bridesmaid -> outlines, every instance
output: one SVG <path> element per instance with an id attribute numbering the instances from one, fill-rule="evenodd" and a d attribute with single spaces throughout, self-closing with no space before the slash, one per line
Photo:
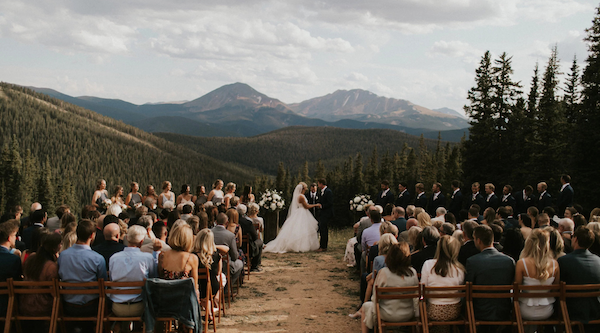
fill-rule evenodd
<path id="1" fill-rule="evenodd" d="M 156 210 L 158 200 L 158 196 L 155 191 L 155 189 L 153 185 L 148 185 L 146 188 L 146 195 L 143 197 L 142 202 L 152 211 Z M 150 206 L 149 204 L 150 203 L 146 201 L 149 199 L 153 201 L 152 202 Z"/>
<path id="2" fill-rule="evenodd" d="M 179 208 L 181 204 L 181 208 L 185 205 L 189 205 L 194 206 L 193 197 L 190 186 L 188 184 L 184 184 L 183 186 L 182 184 L 181 192 L 177 199 L 176 203 L 178 208 Z"/>
<path id="3" fill-rule="evenodd" d="M 118 204 L 122 209 L 126 209 L 127 207 L 124 202 L 123 198 L 123 194 L 124 194 L 123 188 L 121 185 L 117 185 L 113 193 L 113 197 L 111 197 L 111 202 L 112 200 L 113 204 Z"/>
<path id="4" fill-rule="evenodd" d="M 236 184 L 232 182 L 229 182 L 226 187 L 226 192 L 227 192 L 224 196 L 224 203 L 226 208 L 230 208 L 230 203 L 231 199 L 235 196 Z"/>
<path id="5" fill-rule="evenodd" d="M 248 185 L 245 185 L 244 188 L 242 196 L 240 198 L 240 202 L 246 205 L 247 205 L 250 203 L 255 202 L 255 197 L 253 193 L 252 192 L 252 187 Z"/>
<path id="6" fill-rule="evenodd" d="M 162 209 L 165 209 L 165 205 L 169 202 L 171 202 L 171 204 L 166 206 L 169 207 L 172 209 L 175 207 L 175 196 L 173 192 L 171 190 L 172 186 L 170 182 L 168 181 L 164 181 L 162 185 L 163 190 L 158 199 L 158 207 Z"/>
<path id="7" fill-rule="evenodd" d="M 109 199 L 108 195 L 108 193 L 106 190 L 106 181 L 103 179 L 99 179 L 96 184 L 96 190 L 93 195 L 91 204 L 102 214 L 104 214 L 106 210 L 107 206 L 105 201 Z"/>
<path id="8" fill-rule="evenodd" d="M 213 189 L 208 195 L 207 200 L 212 202 L 214 206 L 218 206 L 222 204 L 223 203 L 224 195 L 222 189 L 224 184 L 222 180 L 218 179 L 217 179 L 213 185 Z"/>
<path id="9" fill-rule="evenodd" d="M 139 190 L 139 183 L 135 182 L 130 183 L 131 191 L 127 196 L 125 200 L 125 204 L 129 207 L 130 210 L 135 211 L 136 208 L 142 205 L 143 201 L 143 199 L 142 195 L 138 192 Z"/>

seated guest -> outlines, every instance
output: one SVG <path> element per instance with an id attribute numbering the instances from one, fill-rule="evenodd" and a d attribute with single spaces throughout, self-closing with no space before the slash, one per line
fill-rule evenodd
<path id="1" fill-rule="evenodd" d="M 446 222 L 447 223 L 443 223 L 442 228 L 441 226 L 440 233 L 441 235 L 445 235 L 452 236 L 454 233 L 456 229 L 456 228 L 453 224 Z M 461 243 L 462 245 L 462 242 Z"/>
<path id="2" fill-rule="evenodd" d="M 379 271 L 373 284 L 378 287 L 402 287 L 417 286 L 419 283 L 416 271 L 410 265 L 410 255 L 409 248 L 407 243 L 402 242 L 391 246 L 389 250 L 385 261 L 386 266 Z M 392 299 L 378 301 L 382 320 L 394 322 L 406 321 L 409 320 L 415 316 L 415 304 L 412 299 Z M 364 303 L 361 308 L 361 316 L 363 319 L 361 324 L 362 332 L 366 333 L 369 329 L 373 329 L 377 320 L 375 305 L 376 294 L 373 294 L 371 301 Z"/>
<path id="3" fill-rule="evenodd" d="M 214 243 L 214 235 L 210 229 L 202 229 L 196 237 L 194 244 L 193 252 L 198 256 L 201 267 L 205 267 L 209 268 L 212 295 L 215 297 L 216 302 L 219 298 L 219 291 L 220 287 L 218 278 L 221 274 L 222 270 L 222 262 L 221 257 Z M 200 299 L 207 298 L 206 291 L 206 287 L 207 283 L 204 279 L 199 282 Z"/>
<path id="4" fill-rule="evenodd" d="M 515 282 L 524 285 L 550 285 L 559 283 L 559 267 L 555 259 L 553 259 L 550 251 L 549 232 L 544 229 L 539 228 L 532 231 L 525 243 L 525 246 L 521 254 L 521 259 L 517 261 L 516 268 Z M 520 304 L 521 314 L 524 320 L 541 320 L 548 319 L 553 313 L 555 298 L 535 298 L 520 298 Z"/>
<path id="5" fill-rule="evenodd" d="M 574 227 L 574 222 L 569 218 L 564 218 L 559 220 L 558 225 L 558 231 L 563 239 L 563 241 L 565 245 L 565 252 L 569 254 L 572 250 L 571 243 L 571 237 L 575 228 Z M 589 228 L 590 226 L 591 222 L 588 226 Z"/>
<path id="6" fill-rule="evenodd" d="M 158 274 L 160 278 L 168 280 L 176 280 L 189 278 L 193 278 L 196 291 L 198 290 L 198 257 L 191 253 L 193 246 L 194 239 L 191 227 L 185 223 L 172 229 L 168 239 L 168 243 L 171 249 L 160 253 L 158 263 Z"/>
<path id="7" fill-rule="evenodd" d="M 466 266 L 467 259 L 474 255 L 478 254 L 480 251 L 475 245 L 473 238 L 473 233 L 475 228 L 479 225 L 477 222 L 469 220 L 462 223 L 461 226 L 462 227 L 464 243 L 460 249 L 458 259 L 460 263 L 464 266 Z"/>
<path id="8" fill-rule="evenodd" d="M 392 213 L 392 214 L 394 218 L 391 222 L 398 228 L 398 232 L 401 233 L 407 229 L 406 227 L 407 221 L 405 217 L 405 212 L 404 208 L 400 207 L 394 207 Z"/>
<path id="9" fill-rule="evenodd" d="M 494 244 L 493 244 L 496 249 L 501 252 L 503 251 L 503 245 L 501 245 L 502 238 L 504 231 L 504 230 L 502 226 L 502 222 L 499 220 L 495 220 L 492 224 L 488 225 L 492 228 L 494 235 Z"/>
<path id="10" fill-rule="evenodd" d="M 556 260 L 561 257 L 565 255 L 565 246 L 564 241 L 557 229 L 551 228 L 548 229 L 548 230 L 550 234 L 549 240 L 550 246 L 550 251 L 552 258 Z M 572 253 L 572 248 L 571 251 Z"/>
<path id="11" fill-rule="evenodd" d="M 406 229 L 405 231 L 401 231 L 398 238 L 399 241 L 403 241 L 408 242 L 412 247 L 412 245 L 409 241 L 408 233 L 411 228 L 416 227 L 419 229 L 419 232 L 423 230 L 418 226 L 418 221 L 414 218 L 409 218 L 407 221 L 406 225 Z"/>
<path id="12" fill-rule="evenodd" d="M 435 217 L 431 219 L 432 223 L 434 222 L 432 221 L 439 221 L 443 223 L 446 222 L 445 217 L 447 210 L 443 207 L 438 207 L 435 211 Z"/>
<path id="13" fill-rule="evenodd" d="M 57 260 L 62 238 L 58 233 L 47 233 L 42 238 L 41 245 L 36 253 L 31 255 L 24 264 L 23 271 L 25 281 L 51 281 L 58 278 L 58 269 Z M 19 308 L 21 314 L 31 316 L 47 316 L 51 314 L 53 303 L 53 297 L 48 294 L 24 294 L 19 299 Z M 31 331 L 31 328 L 26 330 Z"/>
<path id="14" fill-rule="evenodd" d="M 395 219 L 394 218 L 392 214 L 393 212 L 394 205 L 390 203 L 389 203 L 384 206 L 384 210 L 382 214 L 382 217 L 384 221 L 386 221 L 390 222 Z"/>
<path id="15" fill-rule="evenodd" d="M 540 213 L 538 216 L 538 221 L 537 219 L 538 224 L 538 228 L 542 228 L 548 226 L 550 226 L 550 218 L 548 214 L 544 213 Z"/>
<path id="16" fill-rule="evenodd" d="M 508 285 L 513 284 L 515 268 L 515 264 L 513 259 L 499 252 L 493 247 L 494 237 L 492 229 L 488 226 L 484 225 L 480 225 L 475 228 L 473 232 L 474 243 L 481 252 L 467 259 L 466 272 L 467 270 L 466 281 L 471 282 L 475 285 Z M 509 319 L 512 306 L 510 299 L 480 299 L 473 299 L 473 303 L 476 319 L 491 321 L 497 321 Z"/>
<path id="17" fill-rule="evenodd" d="M 412 251 L 418 251 L 422 246 L 422 239 L 421 234 L 423 230 L 419 227 L 415 225 L 415 226 L 410 228 L 407 233 L 407 243 L 408 243 L 411 250 Z M 413 219 L 412 219 L 408 221 L 409 224 L 411 220 L 415 220 Z"/>
<path id="18" fill-rule="evenodd" d="M 539 210 L 535 207 L 529 207 L 527 210 L 527 215 L 530 219 L 531 220 L 531 224 L 530 226 L 531 228 L 535 228 L 536 227 L 535 223 L 537 222 L 537 218 L 539 214 Z"/>
<path id="19" fill-rule="evenodd" d="M 115 282 L 128 282 L 143 281 L 144 279 L 157 277 L 157 268 L 155 260 L 151 254 L 141 252 L 140 249 L 146 235 L 146 231 L 142 226 L 134 225 L 129 228 L 127 233 L 128 247 L 110 257 L 109 265 L 110 279 Z M 110 294 L 109 297 L 112 302 L 112 310 L 115 315 L 121 317 L 133 317 L 140 316 L 144 311 L 144 305 L 141 294 L 122 295 L 114 294 Z M 129 326 L 128 322 L 126 326 L 122 325 L 122 329 Z"/>
<path id="20" fill-rule="evenodd" d="M 521 232 L 519 228 L 512 228 L 506 230 L 504 234 L 503 244 L 503 248 L 501 252 L 511 257 L 515 261 L 519 260 L 520 254 L 523 249 L 525 241 Z"/>
<path id="21" fill-rule="evenodd" d="M 491 207 L 489 207 L 484 210 L 482 224 L 490 225 L 493 223 L 496 218 L 496 214 L 495 210 Z"/>
<path id="22" fill-rule="evenodd" d="M 91 249 L 90 245 L 93 243 L 96 233 L 96 226 L 94 222 L 84 219 L 79 222 L 76 230 L 77 238 L 77 243 L 60 253 L 58 260 L 58 272 L 60 279 L 64 282 L 89 282 L 96 281 L 100 279 L 107 279 L 107 270 L 105 260 L 101 255 Z M 64 312 L 67 316 L 80 317 L 96 317 L 98 310 L 99 295 L 90 294 L 88 295 L 63 295 L 63 306 Z M 81 332 L 91 332 L 93 328 L 90 322 L 79 324 Z"/>
<path id="23" fill-rule="evenodd" d="M 180 217 L 180 219 L 187 221 L 188 218 L 192 216 L 193 208 L 191 205 L 184 205 L 182 209 L 182 213 Z"/>
<path id="24" fill-rule="evenodd" d="M 459 242 L 460 245 L 461 243 L 461 248 L 463 243 L 464 245 L 464 238 L 463 231 L 461 230 L 455 230 L 455 231 L 452 235 L 452 237 L 456 238 Z"/>
<path id="25" fill-rule="evenodd" d="M 152 225 L 152 234 L 155 235 L 155 239 L 159 241 L 161 245 L 161 249 L 158 251 L 166 251 L 171 249 L 169 245 L 166 243 L 168 234 L 166 225 L 160 222 Z M 154 242 L 150 243 L 145 244 L 147 245 L 142 245 L 141 250 L 143 252 L 153 254 L 154 250 Z"/>
<path id="26" fill-rule="evenodd" d="M 530 234 L 532 230 L 532 221 L 529 215 L 523 214 L 519 214 L 518 219 L 521 232 L 524 238 L 527 239 Z M 529 207 L 532 208 L 536 208 L 534 207 Z"/>
<path id="27" fill-rule="evenodd" d="M 15 254 L 15 244 L 17 237 L 17 233 L 19 229 L 19 222 L 16 220 L 10 220 L 0 224 L 0 282 L 3 282 L 10 278 L 17 280 L 21 280 L 22 270 L 21 260 L 19 254 Z M 0 295 L 0 314 L 4 315 L 6 313 L 8 302 L 8 295 Z"/>
<path id="28" fill-rule="evenodd" d="M 421 212 L 417 214 L 417 220 L 419 223 L 419 227 L 424 228 L 432 225 L 430 216 L 429 215 L 429 214 L 424 211 L 421 211 Z"/>
<path id="29" fill-rule="evenodd" d="M 260 208 L 258 204 L 254 203 L 250 203 L 248 206 L 248 213 L 247 218 L 251 220 L 260 237 L 260 239 L 264 241 L 262 233 L 263 231 L 264 226 L 264 222 L 263 218 L 258 216 L 258 215 Z"/>
<path id="30" fill-rule="evenodd" d="M 243 270 L 243 262 L 238 259 L 239 255 L 236 243 L 234 234 L 228 231 L 225 227 L 228 221 L 228 216 L 224 213 L 219 213 L 216 220 L 217 224 L 212 230 L 214 237 L 216 245 L 225 245 L 229 247 L 229 253 L 231 281 L 232 283 L 236 281 L 240 276 Z"/>
<path id="31" fill-rule="evenodd" d="M 422 233 L 422 237 L 423 249 L 411 255 L 411 264 L 414 269 L 418 272 L 420 272 L 425 262 L 430 259 L 433 259 L 436 253 L 437 244 L 440 237 L 439 231 L 433 226 L 425 227 Z"/>
<path id="32" fill-rule="evenodd" d="M 105 240 L 98 245 L 92 247 L 93 250 L 101 255 L 105 258 L 106 267 L 108 267 L 110 257 L 116 253 L 123 251 L 126 246 L 119 242 L 120 236 L 120 226 L 116 223 L 110 223 L 105 225 L 103 233 Z M 110 218 L 117 218 L 113 216 L 108 216 L 105 218 L 105 222 Z"/>
<path id="33" fill-rule="evenodd" d="M 598 256 L 600 256 L 600 223 L 598 222 L 591 222 L 587 224 L 587 226 L 594 233 L 595 239 L 595 240 L 593 244 L 588 250 L 592 253 Z M 569 245 L 569 249 L 572 250 L 570 247 L 570 239 L 568 243 Z M 565 244 L 568 242 L 563 238 L 565 242 Z M 566 245 L 565 246 L 566 249 Z"/>
<path id="34" fill-rule="evenodd" d="M 361 241 L 361 247 L 362 251 L 361 256 L 361 272 L 365 272 L 369 269 L 366 267 L 367 261 L 367 249 L 374 245 L 377 241 L 378 242 L 381 234 L 380 229 L 381 223 L 381 216 L 378 210 L 375 209 L 370 211 L 371 226 L 365 229 L 362 234 Z"/>
<path id="35" fill-rule="evenodd" d="M 60 234 L 63 235 L 70 231 L 65 231 L 70 223 L 74 223 L 76 226 L 77 222 L 77 218 L 71 213 L 68 212 L 63 214 L 60 221 L 60 228 L 54 231 Z"/>
<path id="36" fill-rule="evenodd" d="M 239 225 L 241 226 L 243 235 L 247 235 L 250 241 L 250 246 L 251 272 L 259 272 L 263 270 L 260 267 L 262 254 L 263 242 L 259 237 L 255 228 L 252 221 L 247 218 L 246 213 L 247 207 L 243 204 L 238 204 L 237 209 L 239 216 Z"/>
<path id="37" fill-rule="evenodd" d="M 64 213 L 70 213 L 70 207 L 67 205 L 60 205 L 56 210 L 55 212 L 56 216 L 47 219 L 46 226 L 51 232 L 54 232 L 61 227 L 61 219 Z"/>
<path id="38" fill-rule="evenodd" d="M 440 238 L 438 243 L 434 259 L 427 260 L 423 265 L 421 273 L 421 281 L 425 286 L 434 287 L 458 286 L 464 284 L 465 273 L 464 266 L 458 262 L 458 255 L 461 245 L 457 239 L 449 235 L 445 235 Z M 456 319 L 460 314 L 462 308 L 460 302 L 460 298 L 432 298 L 426 303 L 428 318 L 438 321 L 447 321 Z"/>
<path id="39" fill-rule="evenodd" d="M 595 235 L 589 228 L 583 226 L 576 229 L 571 240 L 573 251 L 569 254 L 563 256 L 557 259 L 560 269 L 560 280 L 566 282 L 567 285 L 596 284 L 600 284 L 600 258 L 592 253 L 587 249 L 595 242 Z M 594 319 L 600 318 L 600 304 L 597 297 L 591 297 L 589 298 L 567 298 L 566 302 L 569 316 L 572 320 L 576 320 L 585 322 Z"/>
<path id="40" fill-rule="evenodd" d="M 235 235 L 236 244 L 237 244 L 239 252 L 240 251 L 242 251 L 241 247 L 242 243 L 242 232 L 241 227 L 239 224 L 239 215 L 235 208 L 234 208 L 226 210 L 226 214 L 228 218 L 228 222 L 226 228 Z"/>
<path id="41" fill-rule="evenodd" d="M 186 221 L 190 226 L 192 229 L 194 235 L 195 237 L 198 233 L 200 229 L 200 218 L 197 216 L 193 215 L 186 219 Z"/>
<path id="42" fill-rule="evenodd" d="M 37 248 L 33 248 L 32 243 L 33 231 L 39 228 L 44 228 L 47 218 L 47 214 L 44 210 L 40 209 L 33 211 L 30 215 L 30 222 L 33 224 L 27 228 L 23 230 L 22 235 L 22 240 L 25 244 L 26 249 L 31 250 L 33 252 L 37 251 Z"/>

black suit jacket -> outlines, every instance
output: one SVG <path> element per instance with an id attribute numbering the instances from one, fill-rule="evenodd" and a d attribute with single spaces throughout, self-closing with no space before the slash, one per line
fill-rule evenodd
<path id="1" fill-rule="evenodd" d="M 262 247 L 263 243 L 260 239 L 252 222 L 244 216 L 240 216 L 239 221 L 242 231 L 242 235 L 248 235 L 250 241 L 250 251 L 252 251 L 251 255 L 254 256 L 258 255 L 259 249 Z M 245 250 L 245 247 L 242 248 Z"/>
<path id="2" fill-rule="evenodd" d="M 11 254 L 7 248 L 0 246 L 0 281 L 5 282 L 8 278 L 12 278 L 15 280 L 21 280 L 22 271 L 21 258 L 15 254 Z M 0 295 L 0 312 L 3 316 L 6 312 L 8 303 L 8 295 Z"/>
<path id="3" fill-rule="evenodd" d="M 34 230 L 35 230 L 42 227 L 34 224 L 23 230 L 22 235 L 22 241 L 25 243 L 26 249 L 33 250 L 34 252 L 38 250 L 36 249 L 32 249 L 32 238 Z"/>
<path id="4" fill-rule="evenodd" d="M 396 205 L 394 206 L 403 207 L 405 210 L 408 205 L 409 205 L 411 198 L 411 196 L 408 190 L 404 191 L 406 192 L 400 193 L 396 198 L 394 203 Z"/>
<path id="5" fill-rule="evenodd" d="M 566 208 L 571 206 L 573 202 L 574 192 L 573 188 L 569 185 L 567 185 L 560 193 L 557 202 L 558 209 L 559 211 L 557 212 L 559 216 L 563 216 L 564 212 Z"/>
<path id="6" fill-rule="evenodd" d="M 317 204 L 318 202 L 318 191 L 319 193 L 318 189 L 315 193 L 315 196 L 313 200 L 312 195 L 310 191 L 305 192 L 305 196 L 309 205 Z M 310 210 L 314 217 L 316 215 L 317 208 L 315 207 L 314 207 L 310 209 Z"/>
<path id="7" fill-rule="evenodd" d="M 421 196 L 419 198 L 418 195 L 415 197 L 415 204 L 414 202 L 415 207 L 420 207 L 426 210 L 427 210 L 427 207 L 428 199 L 425 193 L 423 192 Z"/>
<path id="8" fill-rule="evenodd" d="M 407 221 L 404 217 L 400 217 L 396 220 L 390 222 L 395 225 L 398 229 L 398 233 L 400 233 L 404 231 L 406 231 L 406 227 Z"/>
<path id="9" fill-rule="evenodd" d="M 384 207 L 389 203 L 393 204 L 394 202 L 394 195 L 390 189 L 382 199 L 383 191 L 380 191 L 375 201 L 375 204 Z"/>
<path id="10" fill-rule="evenodd" d="M 527 213 L 527 209 L 530 207 L 535 206 L 535 198 L 533 194 L 529 195 L 525 200 L 523 197 L 523 191 L 521 191 L 514 194 L 514 197 L 516 201 L 516 205 L 515 216 L 522 213 Z"/>
<path id="11" fill-rule="evenodd" d="M 495 211 L 499 207 L 500 201 L 497 195 L 494 193 L 488 200 L 487 196 L 483 199 L 485 199 L 485 206 L 484 210 L 490 207 L 492 207 Z"/>
<path id="12" fill-rule="evenodd" d="M 545 207 L 552 206 L 552 200 L 551 195 L 547 192 L 545 192 L 540 198 L 538 195 L 538 200 L 537 207 L 540 213 L 542 212 Z"/>
<path id="13" fill-rule="evenodd" d="M 557 259 L 560 269 L 560 279 L 568 285 L 595 284 L 600 284 L 600 258 L 589 251 L 583 249 L 579 249 Z M 592 319 L 596 319 L 600 317 L 600 304 L 597 298 L 567 298 L 567 306 L 569 315 L 572 320 L 577 320 L 586 321 Z"/>
<path id="14" fill-rule="evenodd" d="M 513 213 L 516 213 L 516 201 L 515 197 L 511 194 L 509 194 L 508 197 L 504 198 L 504 194 L 502 197 L 500 206 L 511 206 L 513 210 Z"/>
<path id="15" fill-rule="evenodd" d="M 124 250 L 125 246 L 124 244 L 115 241 L 108 239 L 110 240 L 106 240 L 100 244 L 92 247 L 93 250 L 103 256 L 105 260 L 107 269 L 108 269 L 109 265 L 109 261 L 111 256 L 116 253 Z"/>
<path id="16" fill-rule="evenodd" d="M 411 264 L 416 271 L 420 274 L 424 263 L 426 260 L 433 259 L 435 256 L 436 249 L 436 245 L 430 245 L 415 253 L 411 254 Z"/>
<path id="17" fill-rule="evenodd" d="M 439 207 L 445 207 L 445 196 L 441 193 L 440 192 L 438 196 L 434 201 L 434 195 L 433 193 L 429 199 L 427 208 L 430 216 L 436 216 L 436 209 Z"/>
<path id="18" fill-rule="evenodd" d="M 457 219 L 459 218 L 459 214 L 461 210 L 463 207 L 463 202 L 464 198 L 463 194 L 461 190 L 458 190 L 454 195 L 454 192 L 450 198 L 450 199 L 448 207 L 448 211 L 452 213 Z"/>
<path id="19" fill-rule="evenodd" d="M 480 252 L 476 247 L 474 241 L 471 240 L 462 245 L 460 251 L 459 250 L 458 260 L 462 265 L 466 267 L 466 263 L 468 258 L 475 255 L 480 253 Z"/>
<path id="20" fill-rule="evenodd" d="M 322 196 L 320 190 L 317 190 L 318 202 L 323 206 L 316 212 L 320 218 L 324 218 L 328 219 L 334 217 L 333 202 L 333 194 L 330 188 L 328 187 L 324 190 Z"/>
<path id="21" fill-rule="evenodd" d="M 475 204 L 479 205 L 480 209 L 480 214 L 482 214 L 485 207 L 486 202 L 483 196 L 479 193 L 476 196 L 474 200 L 473 198 L 473 194 L 471 193 L 467 195 L 467 198 L 465 207 L 468 211 L 471 205 Z"/>
<path id="22" fill-rule="evenodd" d="M 466 276 L 466 281 L 471 282 L 475 285 L 510 285 L 514 282 L 515 268 L 515 264 L 512 258 L 500 252 L 494 248 L 487 248 L 480 253 L 469 258 L 466 267 L 467 271 Z M 475 313 L 475 318 L 483 320 L 496 321 L 509 319 L 512 307 L 511 299 L 474 299 L 473 302 Z"/>

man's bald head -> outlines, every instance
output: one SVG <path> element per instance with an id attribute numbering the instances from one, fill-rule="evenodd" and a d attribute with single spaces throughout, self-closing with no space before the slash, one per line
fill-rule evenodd
<path id="1" fill-rule="evenodd" d="M 114 223 L 110 223 L 105 226 L 103 232 L 104 236 L 106 240 L 112 240 L 117 241 L 119 240 L 120 232 L 120 228 L 118 224 Z"/>
<path id="2" fill-rule="evenodd" d="M 408 230 L 412 227 L 417 226 L 419 225 L 418 221 L 414 218 L 409 218 L 406 225 L 406 230 Z"/>
<path id="3" fill-rule="evenodd" d="M 40 210 L 42 209 L 42 205 L 38 202 L 34 202 L 31 206 L 30 208 L 30 212 L 34 212 L 35 211 Z"/>

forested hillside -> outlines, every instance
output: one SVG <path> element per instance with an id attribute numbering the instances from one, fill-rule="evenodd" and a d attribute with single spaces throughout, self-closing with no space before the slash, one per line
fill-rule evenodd
<path id="1" fill-rule="evenodd" d="M 15 85 L 0 82 L 0 136 L 3 147 L 1 181 L 1 209 L 17 202 L 25 207 L 32 201 L 43 200 L 52 213 L 52 207 L 65 202 L 80 208 L 80 203 L 88 203 L 94 190 L 96 179 L 103 178 L 107 180 L 109 193 L 118 183 L 128 189 L 130 181 L 138 181 L 143 190 L 149 183 L 158 188 L 163 180 L 172 181 L 175 193 L 185 181 L 195 186 L 199 183 L 211 184 L 216 178 L 242 183 L 252 180 L 259 172 L 247 167 L 242 168 L 230 163 L 222 163 L 219 159 L 206 156 L 123 123 L 82 108 Z"/>
<path id="2" fill-rule="evenodd" d="M 315 166 L 317 161 L 321 160 L 326 168 L 332 168 L 345 162 L 349 156 L 354 157 L 358 152 L 367 157 L 375 146 L 382 155 L 387 151 L 393 154 L 402 151 L 405 144 L 416 149 L 420 146 L 420 138 L 394 130 L 376 129 L 362 130 L 325 127 L 289 127 L 265 134 L 247 138 L 229 138 L 217 137 L 207 138 L 193 137 L 169 133 L 156 133 L 156 135 L 172 142 L 183 145 L 200 153 L 230 162 L 242 164 L 259 169 L 266 173 L 273 174 L 277 172 L 278 163 L 282 162 L 292 170 L 296 170 L 304 165 L 304 161 L 308 161 L 311 169 Z M 429 149 L 435 149 L 437 140 L 424 139 L 423 143 Z"/>

